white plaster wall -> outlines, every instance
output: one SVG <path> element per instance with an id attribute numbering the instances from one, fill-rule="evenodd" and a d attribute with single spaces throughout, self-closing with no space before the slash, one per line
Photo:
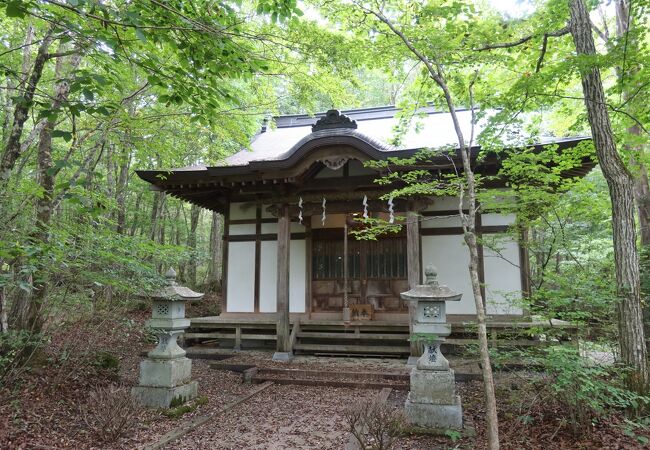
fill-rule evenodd
<path id="1" fill-rule="evenodd" d="M 305 278 L 306 274 L 306 240 L 291 240 L 290 251 L 290 312 L 301 313 L 305 313 L 306 293 L 306 282 Z"/>
<path id="2" fill-rule="evenodd" d="M 230 203 L 229 218 L 231 220 L 254 219 L 256 218 L 256 203 L 252 202 L 247 202 L 243 203 Z"/>
<path id="3" fill-rule="evenodd" d="M 454 227 L 458 227 L 462 226 L 460 218 L 458 214 L 454 215 L 444 216 L 420 216 L 420 224 L 421 228 L 435 228 Z"/>
<path id="4" fill-rule="evenodd" d="M 229 235 L 238 235 L 255 234 L 256 228 L 255 224 L 235 224 L 233 225 L 229 225 Z"/>
<path id="5" fill-rule="evenodd" d="M 273 218 L 275 217 L 272 213 L 267 210 L 271 205 L 266 204 L 261 206 L 261 217 L 264 218 Z"/>
<path id="6" fill-rule="evenodd" d="M 276 312 L 277 286 L 277 241 L 261 241 L 260 278 L 260 312 Z M 305 312 L 306 266 L 306 244 L 305 240 L 291 240 L 290 251 L 290 312 L 295 313 L 301 313 Z"/>
<path id="7" fill-rule="evenodd" d="M 475 314 L 474 300 L 470 280 L 468 268 L 469 258 L 469 251 L 462 235 L 421 236 L 423 276 L 424 281 L 424 269 L 428 264 L 432 264 L 437 268 L 439 281 L 454 290 L 464 294 L 459 302 L 448 302 L 447 309 L 447 314 Z"/>
<path id="8" fill-rule="evenodd" d="M 261 226 L 261 233 L 264 234 L 277 234 L 278 229 L 278 225 L 276 221 L 275 223 L 262 223 Z"/>
<path id="9" fill-rule="evenodd" d="M 509 236 L 505 235 L 495 243 L 497 252 L 484 246 L 484 268 L 486 288 L 486 308 L 488 314 L 498 314 L 519 315 L 523 314 L 522 308 L 516 303 L 521 297 L 521 284 L 519 252 L 518 243 Z"/>
<path id="10" fill-rule="evenodd" d="M 261 241 L 260 269 L 260 312 L 276 312 L 276 296 L 277 274 L 277 241 Z M 292 262 L 290 254 L 290 263 Z"/>
<path id="11" fill-rule="evenodd" d="M 489 213 L 486 214 L 482 214 L 481 217 L 482 225 L 486 226 L 503 225 L 511 225 L 515 223 L 516 219 L 516 214 L 507 214 Z"/>
<path id="12" fill-rule="evenodd" d="M 426 211 L 454 210 L 458 210 L 458 197 L 452 196 L 435 196 L 432 204 L 428 207 L 427 207 Z M 464 201 L 465 205 L 466 205 L 466 200 Z"/>
<path id="13" fill-rule="evenodd" d="M 228 249 L 227 297 L 227 312 L 254 312 L 254 301 L 255 271 L 254 267 L 255 255 L 255 242 L 229 242 Z"/>
<path id="14" fill-rule="evenodd" d="M 290 232 L 293 233 L 304 233 L 305 231 L 305 227 L 304 225 L 299 223 L 300 222 L 293 222 L 293 220 L 290 224 Z M 310 219 L 308 218 L 303 218 L 303 223 L 308 220 Z"/>

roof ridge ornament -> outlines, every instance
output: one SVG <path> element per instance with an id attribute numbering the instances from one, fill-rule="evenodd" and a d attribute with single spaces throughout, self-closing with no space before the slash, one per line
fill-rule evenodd
<path id="1" fill-rule="evenodd" d="M 324 116 L 319 119 L 312 127 L 312 132 L 315 132 L 321 130 L 339 128 L 346 128 L 357 129 L 357 121 L 350 119 L 347 115 L 342 114 L 339 110 L 331 109 L 326 112 Z"/>

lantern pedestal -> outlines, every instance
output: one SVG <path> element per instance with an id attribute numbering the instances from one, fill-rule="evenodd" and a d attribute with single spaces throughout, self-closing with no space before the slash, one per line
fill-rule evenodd
<path id="1" fill-rule="evenodd" d="M 412 424 L 425 428 L 436 429 L 462 429 L 462 409 L 460 396 L 456 396 L 455 404 L 435 405 L 410 401 L 410 394 L 405 403 L 405 412 L 408 419 Z"/>
<path id="2" fill-rule="evenodd" d="M 169 388 L 156 386 L 139 386 L 132 388 L 132 395 L 137 399 L 139 403 L 146 407 L 157 408 L 168 408 L 173 405 L 179 405 L 197 397 L 198 391 L 198 381 L 191 381 L 187 383 L 179 386 Z"/>
<path id="3" fill-rule="evenodd" d="M 462 408 L 460 398 L 456 393 L 455 386 L 455 375 L 446 358 L 441 354 L 439 348 L 442 341 L 437 341 L 432 344 L 425 346 L 425 351 L 418 361 L 416 367 L 411 370 L 410 379 L 410 390 L 405 405 L 405 410 L 407 417 L 412 424 L 426 428 L 457 429 L 462 428 Z"/>
<path id="4" fill-rule="evenodd" d="M 451 327 L 446 322 L 446 301 L 458 301 L 462 296 L 445 286 L 440 286 L 436 279 L 436 273 L 434 267 L 427 267 L 425 271 L 427 278 L 427 284 L 419 285 L 407 292 L 401 294 L 401 298 L 416 303 L 416 313 L 412 326 L 413 334 L 428 337 L 422 356 L 416 361 L 410 375 L 410 389 L 405 405 L 405 413 L 410 423 L 423 428 L 444 429 L 462 429 L 462 409 L 460 397 L 456 393 L 454 371 L 450 369 L 448 361 L 440 351 L 440 347 L 445 337 L 450 335 Z"/>
<path id="5" fill-rule="evenodd" d="M 158 343 L 155 349 L 149 352 L 147 358 L 140 363 L 139 385 L 132 388 L 132 394 L 140 404 L 147 407 L 168 408 L 173 405 L 179 405 L 196 397 L 198 392 L 198 383 L 191 380 L 192 361 L 185 356 L 186 352 L 178 345 L 177 340 L 190 324 L 189 319 L 185 319 L 185 302 L 190 299 L 200 299 L 204 294 L 195 293 L 187 288 L 177 286 L 174 280 L 176 274 L 171 269 L 166 275 L 168 279 L 168 286 L 153 298 L 154 302 L 152 318 L 148 323 L 155 331 L 158 338 Z"/>

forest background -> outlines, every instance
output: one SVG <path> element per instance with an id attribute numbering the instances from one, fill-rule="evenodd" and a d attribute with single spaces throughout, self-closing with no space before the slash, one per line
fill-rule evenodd
<path id="1" fill-rule="evenodd" d="M 395 21 L 424 52 L 440 60 L 459 106 L 475 106 L 480 112 L 495 111 L 478 141 L 486 150 L 503 151 L 504 142 L 532 143 L 542 135 L 569 136 L 590 134 L 579 73 L 587 66 L 601 69 L 617 147 L 634 180 L 644 298 L 650 287 L 650 202 L 646 164 L 650 118 L 646 99 L 650 88 L 647 1 L 589 1 L 598 55 L 579 58 L 565 27 L 570 15 L 566 1 L 548 0 L 526 8 L 505 11 L 500 2 L 448 1 L 331 2 L 283 0 L 184 1 L 4 0 L 0 2 L 1 131 L 0 192 L 0 314 L 1 339 L 0 378 L 24 368 L 24 352 L 47 342 L 56 328 L 104 310 L 116 311 L 133 305 L 140 294 L 158 285 L 166 268 L 177 268 L 181 282 L 201 291 L 218 293 L 221 280 L 221 217 L 150 189 L 133 170 L 221 164 L 227 156 L 247 146 L 264 121 L 273 115 L 396 104 L 402 108 L 395 141 L 408 126 L 417 126 L 417 109 L 429 103 L 446 111 L 445 99 L 430 79 L 425 66 L 370 12 L 377 7 Z M 532 289 L 525 306 L 535 314 L 581 324 L 585 333 L 617 354 L 616 292 L 609 191 L 598 167 L 583 179 L 566 179 L 559 173 L 586 155 L 596 158 L 591 144 L 567 155 L 550 146 L 541 154 L 523 150 L 509 155 L 502 175 L 509 176 L 514 202 L 495 204 L 486 193 L 479 193 L 482 206 L 515 212 L 519 220 L 513 232 L 529 248 Z"/>

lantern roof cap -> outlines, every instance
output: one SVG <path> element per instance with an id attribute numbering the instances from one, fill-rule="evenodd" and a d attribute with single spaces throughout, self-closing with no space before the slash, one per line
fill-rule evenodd
<path id="1" fill-rule="evenodd" d="M 203 298 L 204 294 L 196 292 L 189 288 L 184 286 L 179 286 L 176 281 L 177 273 L 171 266 L 165 274 L 166 284 L 151 296 L 155 300 L 177 301 L 198 300 Z"/>
<path id="2" fill-rule="evenodd" d="M 437 269 L 432 265 L 428 265 L 425 269 L 426 280 L 425 284 L 416 286 L 408 291 L 401 294 L 401 299 L 408 301 L 438 301 L 442 302 L 447 301 L 458 301 L 462 298 L 462 293 L 457 292 L 444 285 L 440 285 L 437 279 Z"/>

